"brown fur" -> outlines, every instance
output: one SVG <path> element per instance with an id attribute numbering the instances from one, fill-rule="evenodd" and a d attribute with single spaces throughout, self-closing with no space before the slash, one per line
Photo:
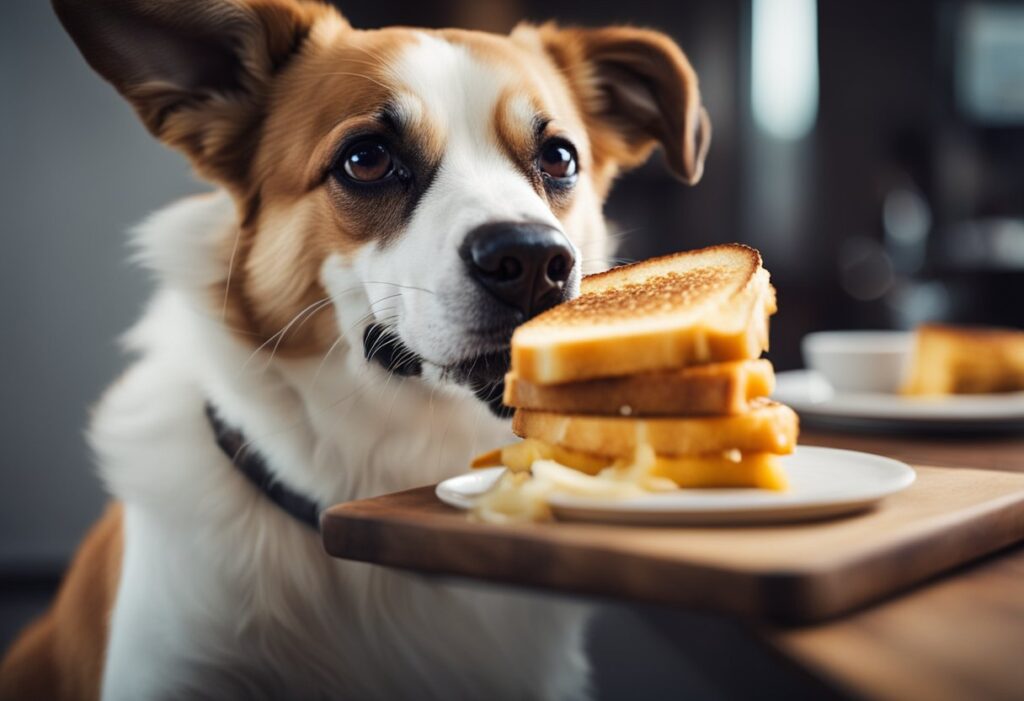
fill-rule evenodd
<path id="1" fill-rule="evenodd" d="M 118 586 L 123 548 L 121 504 L 111 504 L 83 541 L 65 577 L 53 605 L 48 612 L 25 630 L 8 651 L 0 664 L 0 701 L 72 701 L 98 699 L 110 617 Z"/>
<path id="2" fill-rule="evenodd" d="M 516 116 L 513 105 L 524 99 L 537 114 L 544 114 L 540 104 L 523 89 L 518 86 L 503 91 L 496 104 L 492 118 L 494 133 L 499 146 L 511 162 L 515 164 L 525 178 L 529 180 L 539 195 L 544 196 L 541 180 L 533 166 L 536 145 L 534 131 L 531 124 L 523 124 Z"/>

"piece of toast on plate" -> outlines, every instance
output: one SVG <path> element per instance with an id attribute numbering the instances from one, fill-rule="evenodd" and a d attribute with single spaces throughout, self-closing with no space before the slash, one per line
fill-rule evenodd
<path id="1" fill-rule="evenodd" d="M 908 379 L 902 391 L 907 395 L 937 396 L 955 394 L 974 394 L 1024 391 L 1024 331 L 1011 329 L 925 324 L 916 329 Z"/>
<path id="2" fill-rule="evenodd" d="M 775 294 L 758 252 L 746 246 L 729 244 L 669 255 L 611 269 L 582 279 L 580 296 L 538 316 L 519 327 L 512 337 L 512 370 L 518 379 L 542 385 L 674 369 L 690 365 L 757 358 L 768 346 L 768 317 L 776 311 Z"/>
<path id="3" fill-rule="evenodd" d="M 570 413 L 622 416 L 734 415 L 746 412 L 752 400 L 769 395 L 774 389 L 774 372 L 771 363 L 763 359 L 704 364 L 614 377 L 607 377 L 553 385 L 542 385 L 522 379 L 515 372 L 509 372 L 505 379 L 504 404 L 518 408 Z"/>

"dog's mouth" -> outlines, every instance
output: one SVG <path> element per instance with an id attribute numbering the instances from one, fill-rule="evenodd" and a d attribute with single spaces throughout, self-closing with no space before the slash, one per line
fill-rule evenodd
<path id="1" fill-rule="evenodd" d="M 366 360 L 377 363 L 390 373 L 405 377 L 422 375 L 423 359 L 402 343 L 398 335 L 388 326 L 381 324 L 371 324 L 366 329 L 363 336 L 364 354 Z"/>
<path id="2" fill-rule="evenodd" d="M 389 372 L 404 377 L 419 376 L 423 374 L 424 366 L 432 366 L 438 369 L 441 380 L 465 386 L 498 417 L 509 418 L 513 411 L 502 403 L 504 391 L 504 378 L 510 363 L 510 352 L 507 340 L 500 343 L 493 340 L 484 345 L 480 351 L 448 364 L 435 363 L 420 356 L 403 343 L 397 333 L 391 327 L 381 324 L 370 324 L 363 334 L 364 356 L 369 362 L 375 362 Z"/>
<path id="3" fill-rule="evenodd" d="M 510 364 L 510 352 L 507 347 L 506 350 L 481 354 L 445 368 L 445 373 L 452 381 L 469 387 L 480 401 L 484 402 L 495 415 L 504 418 L 510 417 L 513 410 L 503 404 L 502 400 L 504 393 L 504 379 Z"/>

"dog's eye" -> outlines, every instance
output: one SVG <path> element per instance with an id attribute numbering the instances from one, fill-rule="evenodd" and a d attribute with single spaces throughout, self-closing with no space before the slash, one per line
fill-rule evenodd
<path id="1" fill-rule="evenodd" d="M 389 177 L 395 170 L 394 159 L 390 150 L 384 142 L 378 139 L 363 139 L 346 150 L 342 158 L 341 166 L 345 176 L 351 180 L 364 183 L 368 183 L 382 180 Z"/>
<path id="2" fill-rule="evenodd" d="M 540 152 L 538 166 L 544 176 L 557 181 L 567 181 L 575 177 L 577 170 L 577 161 L 575 148 L 568 141 L 559 138 L 550 140 L 544 144 Z"/>

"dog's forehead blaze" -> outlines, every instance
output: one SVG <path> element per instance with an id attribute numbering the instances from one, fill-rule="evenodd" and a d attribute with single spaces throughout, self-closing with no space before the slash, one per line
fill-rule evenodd
<path id="1" fill-rule="evenodd" d="M 463 30 L 448 29 L 421 33 L 419 41 L 403 46 L 402 75 L 424 100 L 435 122 L 440 120 L 442 133 L 457 128 L 478 132 L 495 143 L 508 155 L 517 157 L 535 148 L 535 121 L 536 117 L 555 118 L 580 141 L 583 154 L 589 153 L 585 130 L 570 90 L 556 67 L 539 48 L 515 42 L 510 37 Z"/>
<path id="2" fill-rule="evenodd" d="M 582 124 L 569 89 L 552 64 L 534 50 L 500 36 L 457 30 L 416 30 L 400 28 L 360 31 L 332 26 L 312 33 L 306 47 L 283 72 L 271 95 L 254 164 L 248 199 L 242 206 L 242 225 L 223 256 L 230 261 L 230 278 L 214 290 L 215 299 L 225 305 L 228 324 L 257 345 L 271 338 L 277 354 L 295 356 L 321 353 L 333 343 L 338 333 L 334 314 L 320 302 L 328 297 L 319 277 L 323 262 L 335 253 L 348 258 L 369 242 L 356 236 L 358 213 L 341 214 L 318 177 L 335 147 L 339 126 L 350 120 L 377 114 L 384 105 L 394 107 L 413 132 L 421 149 L 441 160 L 452 129 L 477 131 L 512 158 L 533 148 L 535 115 L 554 116 L 578 134 L 582 161 L 588 151 Z"/>

